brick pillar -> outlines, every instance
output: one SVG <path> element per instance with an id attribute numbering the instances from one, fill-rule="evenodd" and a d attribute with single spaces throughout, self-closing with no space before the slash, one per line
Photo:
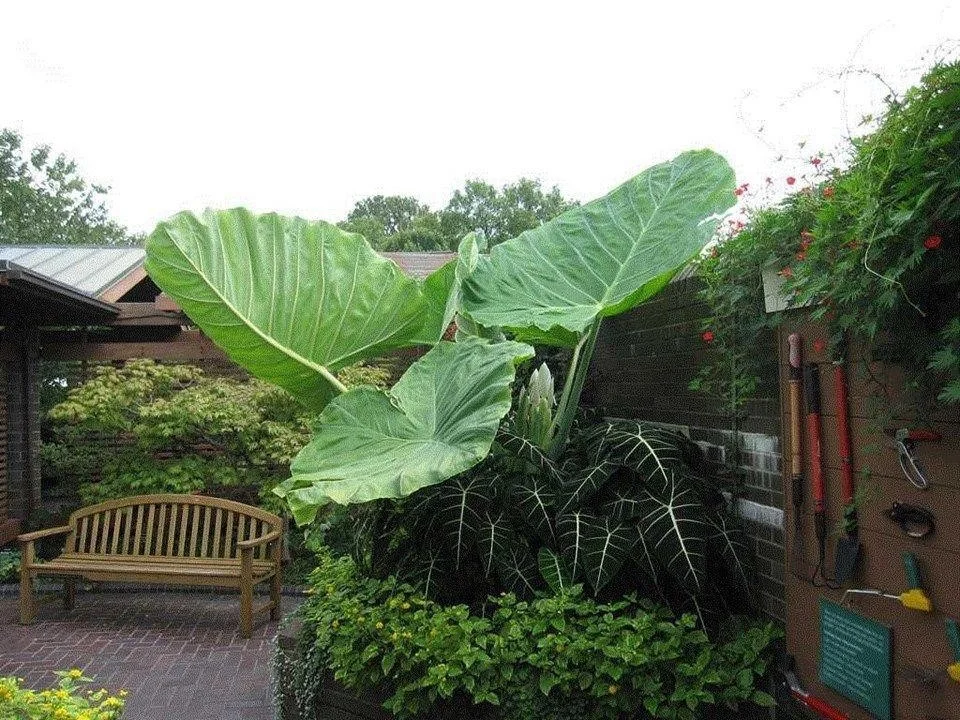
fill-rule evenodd
<path id="1" fill-rule="evenodd" d="M 24 520 L 40 505 L 40 474 L 39 361 L 34 331 L 28 329 L 14 335 L 18 341 L 5 364 L 7 439 L 6 465 L 8 506 L 10 516 Z"/>

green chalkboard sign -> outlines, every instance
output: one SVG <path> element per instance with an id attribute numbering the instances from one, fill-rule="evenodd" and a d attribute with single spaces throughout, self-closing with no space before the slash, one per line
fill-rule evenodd
<path id="1" fill-rule="evenodd" d="M 892 720 L 892 629 L 825 599 L 820 599 L 820 637 L 819 678 L 822 683 L 861 706 L 880 720 Z"/>

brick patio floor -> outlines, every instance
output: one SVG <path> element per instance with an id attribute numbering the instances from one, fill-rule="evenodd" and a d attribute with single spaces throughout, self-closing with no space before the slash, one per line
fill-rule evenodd
<path id="1" fill-rule="evenodd" d="M 75 609 L 67 613 L 57 601 L 40 605 L 37 624 L 25 627 L 17 624 L 18 603 L 15 595 L 0 595 L 0 676 L 21 676 L 30 687 L 48 686 L 56 680 L 51 671 L 78 667 L 95 680 L 95 687 L 130 691 L 125 720 L 269 720 L 273 718 L 270 684 L 270 659 L 277 623 L 258 618 L 251 639 L 245 641 L 237 634 L 238 596 L 227 594 L 168 592 L 78 592 Z M 284 597 L 284 613 L 293 611 L 300 598 Z"/>

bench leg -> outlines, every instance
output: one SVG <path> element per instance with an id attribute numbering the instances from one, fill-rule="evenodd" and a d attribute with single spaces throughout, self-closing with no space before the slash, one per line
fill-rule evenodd
<path id="1" fill-rule="evenodd" d="M 77 578 L 69 577 L 64 580 L 64 597 L 63 601 L 65 610 L 72 611 L 74 608 L 76 592 Z"/>
<path id="2" fill-rule="evenodd" d="M 34 595 L 34 579 L 29 570 L 25 568 L 21 568 L 20 589 L 20 623 L 25 625 L 34 623 L 36 611 L 36 603 Z"/>
<path id="3" fill-rule="evenodd" d="M 250 638 L 252 633 L 253 595 L 253 590 L 252 583 L 242 583 L 240 591 L 240 635 L 245 638 Z"/>
<path id="4" fill-rule="evenodd" d="M 271 593 L 270 593 L 272 605 L 270 612 L 270 620 L 279 620 L 281 611 L 281 600 L 282 578 L 279 570 L 272 579 L 271 584 Z"/>

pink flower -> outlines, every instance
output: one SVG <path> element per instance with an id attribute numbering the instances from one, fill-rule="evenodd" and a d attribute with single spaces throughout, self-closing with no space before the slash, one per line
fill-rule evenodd
<path id="1" fill-rule="evenodd" d="M 829 199 L 833 197 L 835 193 L 833 186 L 829 186 L 823 189 L 823 198 Z"/>
<path id="2" fill-rule="evenodd" d="M 796 178 L 792 176 L 790 176 L 786 178 L 786 183 L 791 186 L 795 184 L 796 180 Z"/>
<path id="3" fill-rule="evenodd" d="M 811 157 L 810 163 L 816 167 L 819 166 L 822 162 L 821 158 L 817 157 L 813 157 L 812 159 Z"/>
<path id="4" fill-rule="evenodd" d="M 713 331 L 708 330 L 703 332 L 701 337 L 704 342 L 709 344 L 713 342 L 715 338 Z"/>
<path id="5" fill-rule="evenodd" d="M 780 270 L 778 274 L 783 277 L 788 278 L 793 277 L 793 272 L 791 267 L 787 266 Z"/>

